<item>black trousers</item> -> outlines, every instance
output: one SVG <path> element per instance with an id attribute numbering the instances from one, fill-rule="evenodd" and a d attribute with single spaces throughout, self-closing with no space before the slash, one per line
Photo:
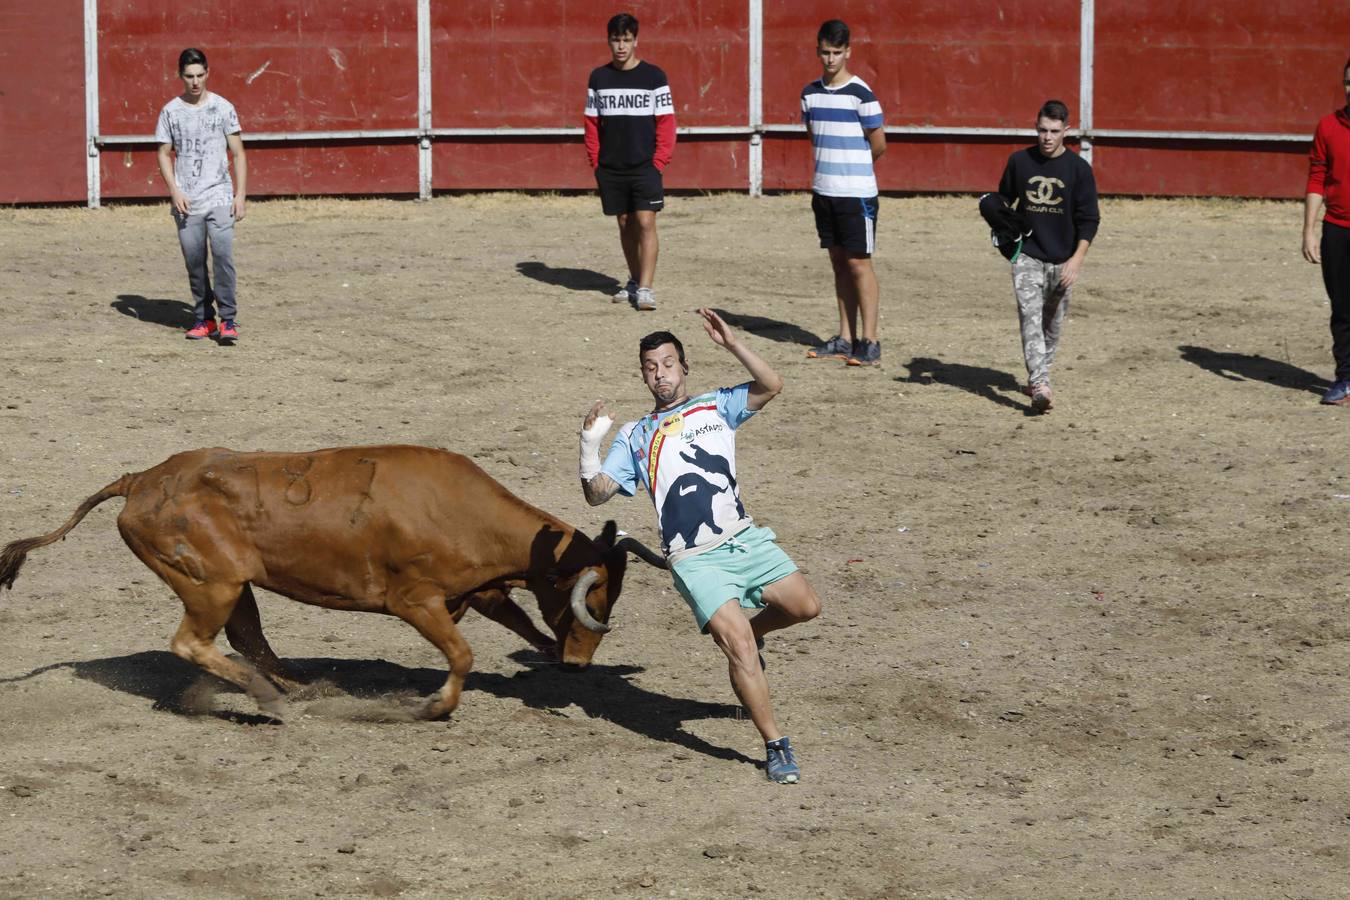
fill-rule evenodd
<path id="1" fill-rule="evenodd" d="M 1324 221 L 1321 245 L 1322 273 L 1331 308 L 1330 325 L 1334 358 L 1336 366 L 1335 380 L 1340 381 L 1350 380 L 1350 229 Z"/>

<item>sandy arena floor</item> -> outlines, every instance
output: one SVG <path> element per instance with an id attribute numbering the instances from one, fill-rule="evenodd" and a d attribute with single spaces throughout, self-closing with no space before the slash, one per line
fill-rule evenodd
<path id="1" fill-rule="evenodd" d="M 692 308 L 713 305 L 786 377 L 785 393 L 740 434 L 740 479 L 746 505 L 808 573 L 826 603 L 822 618 L 771 638 L 768 669 L 780 718 L 798 746 L 805 780 L 793 788 L 764 782 L 755 730 L 738 713 L 718 650 L 699 634 L 664 573 L 635 565 L 593 668 L 577 675 L 541 663 L 506 629 L 471 614 L 463 625 L 477 664 L 451 722 L 407 721 L 406 701 L 444 681 L 442 657 L 403 622 L 259 597 L 275 648 L 313 679 L 280 726 L 167 652 L 182 606 L 124 546 L 113 524 L 122 501 L 102 505 L 64 542 L 36 552 L 0 607 L 0 889 L 3 897 L 1066 897 L 1347 896 L 1350 802 L 1345 443 L 1349 412 L 1317 405 L 1331 362 L 1320 273 L 1298 257 L 1300 206 L 1268 203 L 1111 201 L 1073 302 L 1049 416 L 1028 415 L 1009 275 L 968 198 L 882 201 L 883 367 L 865 371 L 803 358 L 806 345 L 834 333 L 830 278 L 803 196 L 675 198 L 660 217 L 659 311 L 641 314 L 608 301 L 620 264 L 615 231 L 593 199 L 477 196 L 427 202 L 255 202 L 238 232 L 242 341 L 234 348 L 184 341 L 186 283 L 166 206 L 0 211 L 0 543 L 51 531 L 100 486 L 188 447 L 285 450 L 401 441 L 467 453 L 515 493 L 594 534 L 606 518 L 654 543 L 653 511 L 641 499 L 588 508 L 576 483 L 576 426 L 595 397 L 630 419 L 650 404 L 636 370 L 636 338 L 662 326 L 686 336 L 695 388 L 737 382 L 743 372 L 699 332 Z"/>

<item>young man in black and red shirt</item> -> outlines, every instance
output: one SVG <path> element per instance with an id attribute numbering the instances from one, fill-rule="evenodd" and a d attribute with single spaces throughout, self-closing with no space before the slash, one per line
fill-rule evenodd
<path id="1" fill-rule="evenodd" d="M 1323 396 L 1321 402 L 1329 405 L 1346 405 L 1350 400 L 1350 59 L 1341 74 L 1347 105 L 1322 118 L 1317 127 L 1310 155 L 1309 175 L 1306 190 L 1302 253 L 1307 261 L 1321 264 L 1324 283 L 1331 305 L 1330 325 L 1336 370 L 1333 383 Z M 1320 244 L 1316 235 L 1316 221 L 1325 206 Z"/>
<path id="2" fill-rule="evenodd" d="M 631 14 L 617 14 L 608 21 L 607 30 L 611 61 L 590 74 L 585 111 L 585 142 L 588 158 L 595 173 L 605 215 L 616 216 L 629 274 L 626 284 L 614 297 L 615 302 L 631 302 L 639 311 L 656 309 L 652 288 L 658 253 L 655 215 L 664 205 L 662 173 L 671 160 L 676 138 L 674 109 L 667 77 L 660 68 L 638 59 L 636 49 L 639 24 Z"/>

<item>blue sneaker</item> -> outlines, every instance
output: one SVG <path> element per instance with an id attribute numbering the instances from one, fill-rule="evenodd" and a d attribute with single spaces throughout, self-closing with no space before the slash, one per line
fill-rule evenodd
<path id="1" fill-rule="evenodd" d="M 810 348 L 806 354 L 808 358 L 817 359 L 827 359 L 846 360 L 852 352 L 853 344 L 852 339 L 845 339 L 836 335 L 821 345 Z"/>
<path id="2" fill-rule="evenodd" d="M 1320 403 L 1330 405 L 1343 405 L 1350 401 L 1350 380 L 1338 380 L 1332 384 L 1330 388 L 1323 394 Z"/>
<path id="3" fill-rule="evenodd" d="M 846 359 L 846 364 L 851 367 L 866 366 L 878 366 L 881 362 L 881 350 L 879 341 L 871 341 L 864 339 L 860 339 L 854 343 L 852 351 Z"/>
<path id="4" fill-rule="evenodd" d="M 766 743 L 767 760 L 765 766 L 766 775 L 768 779 L 777 783 L 790 784 L 799 782 L 800 770 L 796 763 L 789 740 L 786 736 L 774 741 Z"/>

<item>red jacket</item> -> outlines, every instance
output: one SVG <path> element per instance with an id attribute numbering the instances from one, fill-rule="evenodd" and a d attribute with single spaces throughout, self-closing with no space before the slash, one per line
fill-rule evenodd
<path id="1" fill-rule="evenodd" d="M 1306 192 L 1320 194 L 1325 198 L 1325 221 L 1344 227 L 1350 227 L 1350 106 L 1325 116 L 1319 122 L 1313 138 Z"/>

